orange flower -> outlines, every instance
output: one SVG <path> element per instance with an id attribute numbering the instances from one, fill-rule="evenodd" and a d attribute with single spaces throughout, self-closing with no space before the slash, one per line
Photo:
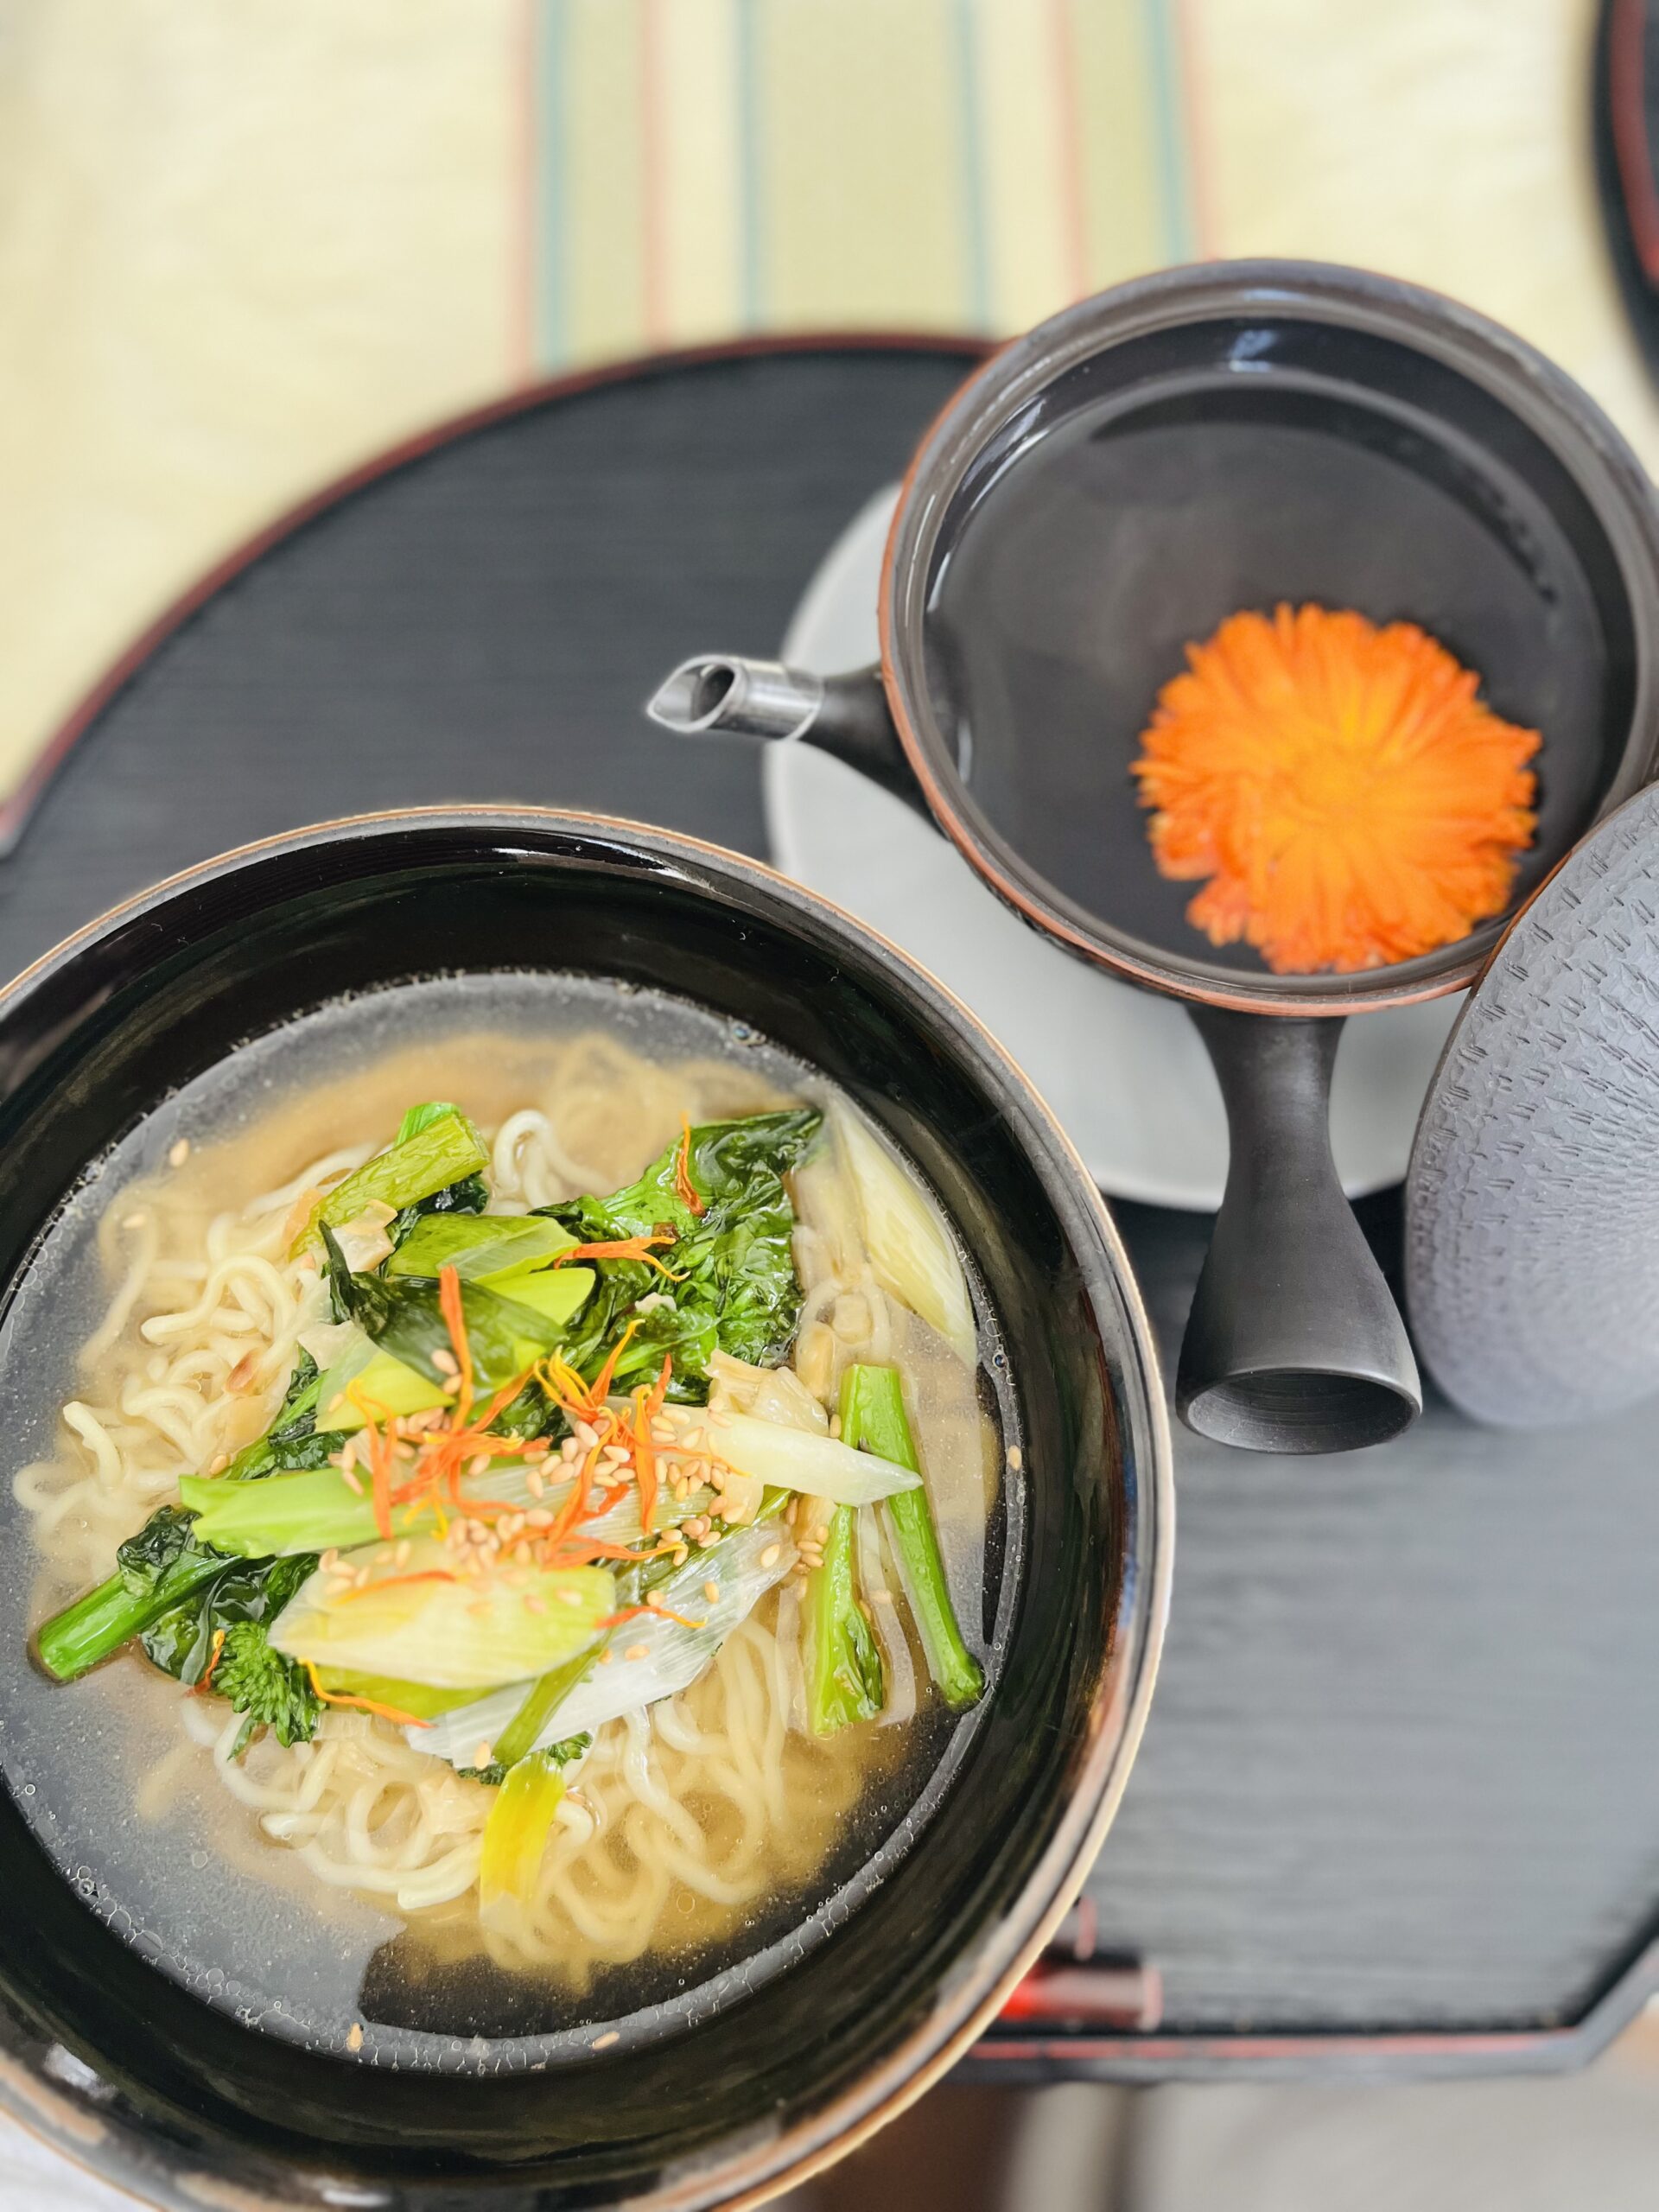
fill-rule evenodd
<path id="1" fill-rule="evenodd" d="M 1348 972 L 1406 960 L 1454 942 L 1508 905 L 1520 853 L 1533 842 L 1535 777 L 1524 765 L 1541 746 L 1539 733 L 1503 721 L 1477 699 L 1478 678 L 1420 628 L 1403 621 L 1380 628 L 1354 612 L 1279 605 L 1271 620 L 1250 611 L 1231 615 L 1206 643 L 1187 647 L 1189 668 L 1163 687 L 1134 766 L 1159 871 L 1173 880 L 1211 879 L 1187 908 L 1188 918 L 1216 944 L 1249 943 L 1275 973 Z"/>

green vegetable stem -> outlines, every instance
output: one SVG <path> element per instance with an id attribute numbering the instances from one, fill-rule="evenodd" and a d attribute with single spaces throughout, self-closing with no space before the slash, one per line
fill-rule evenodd
<path id="1" fill-rule="evenodd" d="M 886 1697 L 880 1655 L 871 1629 L 859 1605 L 853 1561 L 855 1509 L 843 1505 L 834 1509 L 823 1543 L 822 1560 L 808 1575 L 804 1609 L 804 1668 L 808 1720 L 813 1733 L 823 1736 L 879 1715 Z"/>
<path id="2" fill-rule="evenodd" d="M 957 1709 L 974 1704 L 984 1692 L 983 1671 L 965 1645 L 952 1607 L 926 1491 L 921 1488 L 886 1500 L 900 1566 L 931 1675 L 949 1704 Z M 896 1368 L 854 1364 L 844 1374 L 841 1412 L 842 1440 L 920 1473 L 919 1459 L 903 1402 L 900 1374 Z"/>
<path id="3" fill-rule="evenodd" d="M 175 1506 L 160 1508 L 142 1529 L 118 1549 L 118 1572 L 48 1620 L 37 1633 L 36 1649 L 41 1665 L 59 1681 L 76 1680 L 135 1637 L 218 1573 L 227 1564 L 225 1554 L 196 1545 L 192 1537 L 195 1516 Z"/>

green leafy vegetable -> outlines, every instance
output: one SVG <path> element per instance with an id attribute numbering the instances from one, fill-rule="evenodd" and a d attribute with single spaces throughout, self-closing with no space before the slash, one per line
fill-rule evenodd
<path id="1" fill-rule="evenodd" d="M 965 1645 L 953 1610 L 925 1489 L 918 1487 L 889 1497 L 886 1503 L 903 1578 L 932 1676 L 949 1704 L 958 1708 L 976 1703 L 984 1690 L 982 1669 Z M 903 1402 L 900 1375 L 896 1368 L 854 1364 L 843 1375 L 841 1414 L 842 1440 L 919 1473 L 919 1459 Z"/>
<path id="2" fill-rule="evenodd" d="M 479 1214 L 488 1205 L 489 1192 L 481 1174 L 475 1172 L 400 1210 L 387 1230 L 396 1252 L 412 1229 L 423 1219 L 431 1216 Z M 429 1102 L 411 1108 L 405 1112 L 394 1142 L 400 1146 L 448 1116 L 459 1114 L 459 1109 L 447 1102 Z"/>
<path id="3" fill-rule="evenodd" d="M 312 1738 L 321 1715 L 321 1705 L 300 1668 L 271 1648 L 264 1627 L 251 1622 L 238 1622 L 228 1627 L 210 1688 L 245 1717 L 232 1749 L 232 1758 L 239 1758 L 260 1727 L 270 1727 L 284 1747 Z"/>
<path id="4" fill-rule="evenodd" d="M 569 1250 L 578 1240 L 557 1221 L 537 1216 L 427 1214 L 419 1217 L 385 1266 L 388 1275 L 437 1277 L 443 1267 L 452 1265 L 461 1281 L 489 1281 L 499 1275 L 549 1265 L 561 1252 Z"/>
<path id="5" fill-rule="evenodd" d="M 118 1548 L 117 1574 L 45 1624 L 36 1642 L 41 1662 L 59 1680 L 73 1680 L 137 1636 L 152 1662 L 192 1688 L 211 1674 L 209 1687 L 249 1716 L 237 1752 L 259 1726 L 273 1726 L 285 1744 L 309 1738 L 321 1710 L 302 1674 L 267 1647 L 266 1627 L 286 1605 L 316 1567 L 313 1556 L 250 1560 L 230 1556 L 197 1538 L 193 1512 L 168 1505 Z"/>
<path id="6" fill-rule="evenodd" d="M 395 1216 L 477 1174 L 488 1163 L 488 1153 L 469 1121 L 452 1108 L 430 1118 L 350 1174 L 322 1198 L 293 1249 L 301 1251 L 324 1228 L 337 1228 L 357 1218 L 372 1203 L 391 1206 Z M 427 1109 L 416 1109 L 412 1113 L 423 1116 Z"/>
<path id="7" fill-rule="evenodd" d="M 330 1228 L 321 1230 L 331 1290 L 340 1318 L 353 1319 L 382 1350 L 442 1387 L 452 1386 L 454 1351 L 436 1282 L 352 1273 Z M 485 1391 L 499 1390 L 561 1344 L 566 1332 L 563 1324 L 518 1300 L 509 1300 L 476 1282 L 461 1284 L 461 1302 L 476 1386 Z"/>
<path id="8" fill-rule="evenodd" d="M 318 1401 L 323 1379 L 313 1357 L 302 1351 L 282 1403 L 265 1433 L 236 1454 L 225 1471 L 228 1478 L 243 1479 L 264 1476 L 276 1469 L 319 1465 L 337 1442 L 320 1447 L 314 1445 Z"/>
<path id="9" fill-rule="evenodd" d="M 194 1539 L 194 1515 L 176 1506 L 164 1506 L 153 1514 L 144 1528 L 118 1548 L 117 1573 L 54 1616 L 40 1629 L 35 1645 L 41 1666 L 60 1681 L 76 1679 L 138 1635 L 222 1570 L 227 1563 L 224 1554 L 198 1545 Z"/>
<path id="10" fill-rule="evenodd" d="M 284 1745 L 310 1739 L 322 1707 L 299 1668 L 270 1648 L 266 1631 L 316 1568 L 315 1556 L 302 1554 L 277 1559 L 222 1560 L 219 1572 L 142 1631 L 143 1646 L 152 1662 L 190 1688 L 203 1683 L 248 1717 L 232 1754 L 238 1757 L 259 1726 L 270 1725 Z"/>
<path id="11" fill-rule="evenodd" d="M 677 1279 L 671 1281 L 642 1260 L 598 1260 L 599 1287 L 572 1332 L 565 1357 L 590 1376 L 641 1299 L 664 1294 L 672 1306 L 651 1308 L 648 1319 L 671 1309 L 677 1320 L 659 1340 L 675 1353 L 674 1396 L 696 1399 L 706 1395 L 709 1360 L 717 1349 L 756 1366 L 776 1365 L 786 1356 L 798 1323 L 802 1296 L 792 1258 L 793 1211 L 783 1179 L 810 1144 L 822 1122 L 817 1109 L 799 1108 L 696 1127 L 663 1152 L 638 1181 L 607 1197 L 583 1197 L 541 1210 L 586 1243 L 626 1242 L 664 1233 L 675 1240 L 656 1252 Z M 681 1186 L 683 1173 L 699 1202 L 693 1206 Z"/>

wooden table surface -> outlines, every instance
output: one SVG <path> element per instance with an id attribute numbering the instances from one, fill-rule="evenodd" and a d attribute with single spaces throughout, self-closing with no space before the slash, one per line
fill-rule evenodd
<path id="1" fill-rule="evenodd" d="M 1645 1942 L 1659 1893 L 1659 1421 L 1648 1411 L 1587 1432 L 1528 1439 L 1477 1430 L 1433 1403 L 1404 1440 L 1344 1459 L 1294 1461 L 1229 1453 L 1178 1431 L 1179 1537 L 1171 1631 L 1151 1726 L 1121 1815 L 1090 1883 L 1103 1946 L 1155 1966 L 1164 1982 L 1164 2026 L 1143 2070 L 1191 2071 L 1192 2037 L 1388 2034 L 1406 2065 L 1416 2035 L 1546 2028 L 1580 2018 Z M 123 893 L 216 851 L 308 821 L 363 809 L 454 800 L 555 802 L 654 819 L 758 854 L 766 838 L 753 754 L 740 741 L 685 747 L 645 724 L 639 703 L 664 670 L 701 646 L 774 645 L 823 550 L 872 491 L 898 474 L 918 432 L 964 370 L 965 348 L 777 349 L 651 370 L 522 406 L 359 486 L 238 570 L 152 650 L 91 721 L 0 873 L 0 969 L 12 971 Z M 1126 1204 L 1118 1216 L 1172 1355 L 1205 1245 L 1206 1218 Z M 1039 2067 L 1123 2070 L 1046 2038 Z M 1363 1209 L 1385 1254 L 1397 1228 L 1388 1197 Z M 1521 2037 L 1478 2063 L 1536 2063 Z M 1292 2071 L 1318 2067 L 1316 2049 L 1285 2057 Z"/>

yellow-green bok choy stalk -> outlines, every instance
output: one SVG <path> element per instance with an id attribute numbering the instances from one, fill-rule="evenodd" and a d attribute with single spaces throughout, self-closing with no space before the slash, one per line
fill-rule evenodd
<path id="1" fill-rule="evenodd" d="M 601 1639 L 601 1622 L 615 1608 L 614 1579 L 600 1567 L 524 1567 L 460 1572 L 454 1549 L 429 1536 L 395 1548 L 382 1544 L 342 1555 L 335 1568 L 325 1565 L 287 1605 L 269 1632 L 272 1648 L 300 1662 L 453 1689 L 488 1690 L 546 1672 Z"/>
<path id="2" fill-rule="evenodd" d="M 787 1529 L 772 1515 L 697 1554 L 658 1587 L 662 1610 L 648 1609 L 609 1630 L 610 1660 L 588 1668 L 547 1714 L 533 1749 L 578 1734 L 594 1732 L 606 1723 L 687 1688 L 701 1675 L 728 1635 L 791 1568 L 798 1555 Z M 409 1732 L 410 1744 L 464 1769 L 474 1767 L 485 1745 L 499 1758 L 502 1738 L 525 1702 L 517 1688 L 454 1709 L 427 1728 Z"/>
<path id="3" fill-rule="evenodd" d="M 373 1544 L 378 1532 L 368 1477 L 328 1466 L 239 1482 L 219 1478 L 183 1478 L 179 1487 L 184 1506 L 195 1514 L 196 1541 L 245 1559 L 351 1550 Z M 516 1457 L 493 1460 L 474 1473 L 470 1468 L 460 1477 L 459 1511 L 486 1503 L 522 1512 L 539 1507 L 555 1516 L 570 1497 L 575 1482 L 543 1479 L 547 1466 L 560 1467 L 556 1458 L 537 1472 L 543 1487 L 533 1491 L 525 1462 Z M 680 1497 L 666 1491 L 655 1502 L 653 1536 L 711 1510 L 715 1493 L 701 1484 Z M 631 1486 L 607 1508 L 603 1524 L 607 1541 L 633 1547 L 644 1540 L 639 1492 Z M 392 1541 L 431 1534 L 433 1506 L 429 1494 L 388 1509 Z"/>

